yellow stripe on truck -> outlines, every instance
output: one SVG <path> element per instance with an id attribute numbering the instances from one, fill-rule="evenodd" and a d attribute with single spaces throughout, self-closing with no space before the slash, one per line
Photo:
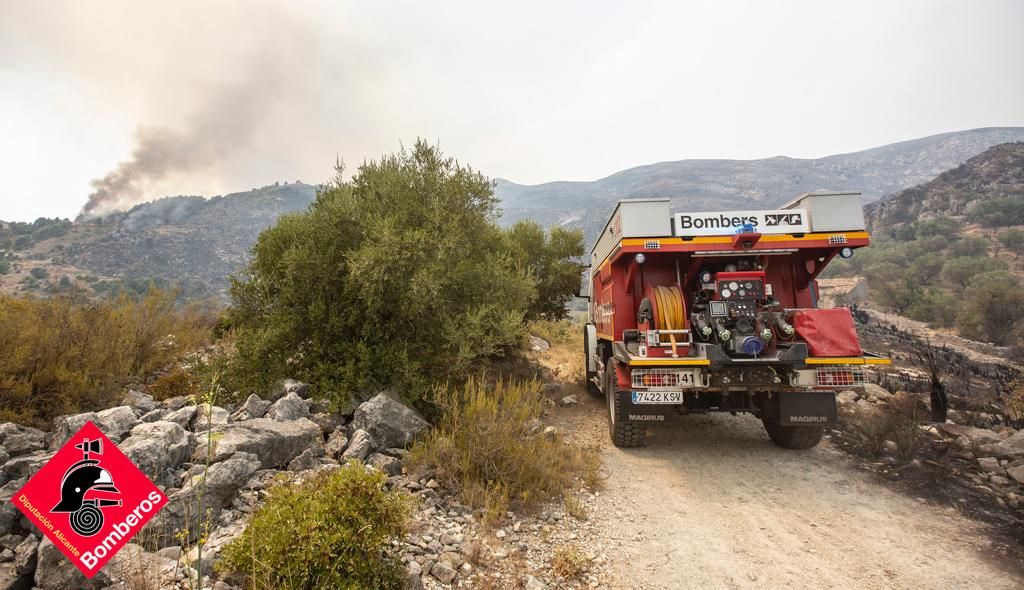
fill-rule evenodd
<path id="1" fill-rule="evenodd" d="M 851 357 L 810 357 L 805 359 L 805 363 L 811 365 L 863 365 L 867 364 L 878 365 L 888 365 L 892 363 L 891 359 L 885 358 Z"/>
<path id="2" fill-rule="evenodd" d="M 709 366 L 712 362 L 707 359 L 686 359 L 682 358 L 678 359 L 667 358 L 659 359 L 641 359 L 631 358 L 629 362 L 629 366 Z"/>

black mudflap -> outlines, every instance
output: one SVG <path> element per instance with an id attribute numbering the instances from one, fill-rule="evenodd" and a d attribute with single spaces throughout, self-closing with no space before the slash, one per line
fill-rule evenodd
<path id="1" fill-rule="evenodd" d="M 784 426 L 833 425 L 836 421 L 837 413 L 835 393 L 830 391 L 823 392 L 782 392 L 777 394 L 780 424 Z"/>
<path id="2" fill-rule="evenodd" d="M 664 423 L 673 421 L 678 414 L 679 405 L 667 404 L 632 404 L 632 391 L 619 391 L 615 393 L 619 396 L 620 404 L 620 411 L 617 419 L 625 422 L 644 423 Z"/>

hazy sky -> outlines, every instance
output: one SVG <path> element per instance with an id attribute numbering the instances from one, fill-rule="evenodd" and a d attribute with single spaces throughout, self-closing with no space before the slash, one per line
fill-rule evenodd
<path id="1" fill-rule="evenodd" d="M 594 179 L 634 165 L 687 158 L 816 157 L 975 126 L 1024 126 L 1024 5 L 1023 1 L 679 2 L 348 2 L 254 2 L 109 2 L 0 0 L 0 220 L 77 215 L 94 189 L 90 181 L 107 176 L 106 187 L 148 199 L 170 194 L 222 194 L 284 180 L 324 181 L 331 176 L 336 153 L 351 167 L 423 136 L 488 175 L 530 184 L 563 179 Z"/>

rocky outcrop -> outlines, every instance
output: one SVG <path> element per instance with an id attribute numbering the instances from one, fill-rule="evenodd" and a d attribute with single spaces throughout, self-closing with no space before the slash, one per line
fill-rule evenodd
<path id="1" fill-rule="evenodd" d="M 209 460 L 212 464 L 226 459 L 238 452 L 252 453 L 260 459 L 262 468 L 282 467 L 312 445 L 319 445 L 323 442 L 321 430 L 316 424 L 305 418 L 285 422 L 262 418 L 237 422 L 214 430 L 215 443 Z M 195 461 L 201 463 L 207 460 L 207 445 L 199 444 L 195 454 Z"/>
<path id="2" fill-rule="evenodd" d="M 374 449 L 401 448 L 410 444 L 418 433 L 430 426 L 417 412 L 400 402 L 395 395 L 389 392 L 383 392 L 357 407 L 352 422 L 352 429 L 366 431 L 372 441 Z"/>
<path id="3" fill-rule="evenodd" d="M 328 412 L 326 404 L 309 400 L 309 385 L 286 380 L 274 394 L 275 402 L 253 395 L 237 406 L 198 406 L 181 397 L 158 402 L 138 390 L 125 393 L 123 405 L 108 410 L 59 417 L 53 434 L 10 423 L 0 424 L 0 504 L 0 589 L 36 587 L 40 589 L 125 587 L 184 588 L 199 566 L 208 577 L 221 549 L 245 530 L 246 523 L 274 484 L 283 479 L 300 480 L 320 470 L 337 468 L 342 462 L 357 459 L 386 474 L 392 486 L 406 487 L 427 500 L 436 497 L 436 483 L 404 480 L 403 450 L 428 423 L 390 394 L 379 394 L 354 410 L 359 422 L 346 425 L 344 415 Z M 168 502 L 138 536 L 89 581 L 50 542 L 42 538 L 9 500 L 48 458 L 89 420 L 95 423 L 148 476 L 167 493 Z M 423 574 L 451 582 L 464 573 L 463 561 L 452 557 L 457 546 L 454 528 L 445 547 L 448 556 L 424 563 Z M 201 558 L 193 546 L 201 533 L 206 539 Z M 210 580 L 213 588 L 230 588 L 234 586 Z"/>

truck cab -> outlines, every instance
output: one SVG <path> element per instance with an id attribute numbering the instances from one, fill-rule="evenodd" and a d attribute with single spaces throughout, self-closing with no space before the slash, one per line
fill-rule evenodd
<path id="1" fill-rule="evenodd" d="M 589 320 L 584 329 L 584 350 L 588 387 L 607 400 L 610 433 L 615 446 L 628 447 L 644 445 L 647 424 L 671 422 L 681 414 L 700 412 L 750 413 L 760 418 L 771 440 L 784 448 L 810 448 L 818 443 L 826 427 L 836 422 L 836 392 L 862 386 L 871 365 L 889 364 L 889 359 L 861 350 L 851 313 L 845 309 L 817 309 L 817 277 L 836 256 L 848 257 L 869 244 L 859 193 L 819 193 L 802 195 L 777 210 L 671 213 L 669 199 L 620 200 L 591 251 Z"/>

